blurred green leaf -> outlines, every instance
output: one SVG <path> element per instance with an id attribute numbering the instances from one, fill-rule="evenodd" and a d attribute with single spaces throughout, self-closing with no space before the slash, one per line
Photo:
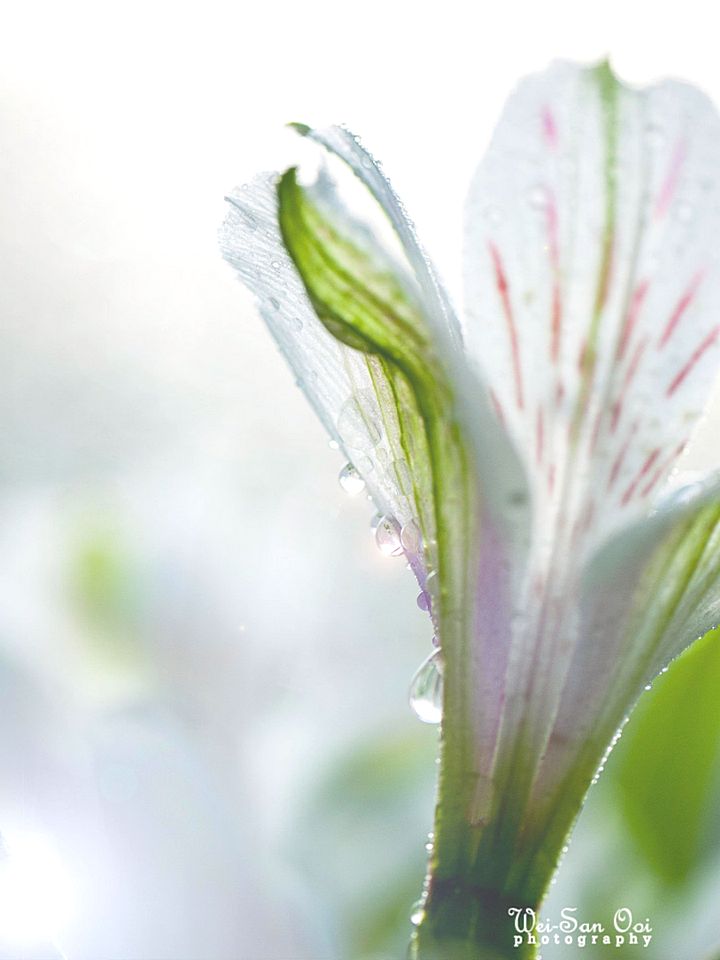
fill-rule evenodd
<path id="1" fill-rule="evenodd" d="M 619 799 L 619 809 L 639 851 L 658 878 L 666 884 L 677 886 L 685 882 L 704 859 L 706 836 L 714 793 L 712 789 L 720 758 L 720 633 L 720 629 L 710 632 L 681 656 L 666 673 L 656 680 L 653 690 L 642 698 L 626 730 L 610 771 Z"/>
<path id="2" fill-rule="evenodd" d="M 410 921 L 411 907 L 419 895 L 426 869 L 427 855 L 424 844 L 432 818 L 437 740 L 435 732 L 413 722 L 396 732 L 380 729 L 338 757 L 310 798 L 300 831 L 306 845 L 300 852 L 306 869 L 314 875 L 315 883 L 335 915 L 341 954 L 357 960 L 392 960 L 405 954 L 411 928 Z"/>
<path id="3" fill-rule="evenodd" d="M 138 655 L 137 628 L 142 612 L 142 597 L 141 578 L 137 563 L 112 525 L 99 522 L 84 524 L 75 537 L 71 548 L 68 552 L 67 595 L 82 632 L 82 640 L 96 655 L 114 660 L 135 660 Z"/>

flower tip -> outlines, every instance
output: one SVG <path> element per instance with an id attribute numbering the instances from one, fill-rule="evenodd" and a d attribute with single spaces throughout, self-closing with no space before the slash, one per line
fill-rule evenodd
<path id="1" fill-rule="evenodd" d="M 609 54 L 602 58 L 596 67 L 596 75 L 602 88 L 606 89 L 610 86 L 618 83 L 619 79 L 612 67 Z"/>
<path id="2" fill-rule="evenodd" d="M 309 125 L 299 122 L 290 122 L 286 125 L 292 129 L 296 132 L 301 136 L 306 136 L 311 133 L 311 128 Z"/>

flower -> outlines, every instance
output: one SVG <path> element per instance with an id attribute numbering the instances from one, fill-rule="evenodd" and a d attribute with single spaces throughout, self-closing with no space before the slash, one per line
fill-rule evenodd
<path id="1" fill-rule="evenodd" d="M 468 196 L 464 264 L 466 308 L 461 324 L 397 197 L 370 154 L 345 129 L 297 129 L 347 165 L 385 212 L 403 252 L 399 260 L 345 208 L 327 172 L 303 187 L 295 170 L 261 177 L 233 195 L 221 236 L 222 252 L 260 301 L 260 311 L 331 436 L 344 450 L 410 560 L 441 644 L 443 699 L 440 772 L 433 847 L 412 950 L 422 960 L 513 956 L 507 909 L 540 903 L 588 787 L 642 690 L 685 647 L 720 622 L 720 482 L 713 475 L 688 488 L 672 489 L 672 472 L 703 409 L 720 357 L 718 294 L 720 124 L 712 104 L 692 87 L 670 81 L 639 91 L 619 82 L 606 63 L 588 69 L 562 62 L 520 84 L 505 110 Z"/>

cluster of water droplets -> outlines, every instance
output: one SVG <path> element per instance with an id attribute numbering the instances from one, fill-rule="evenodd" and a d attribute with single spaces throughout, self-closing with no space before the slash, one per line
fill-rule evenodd
<path id="1" fill-rule="evenodd" d="M 340 471 L 338 479 L 343 491 L 354 497 L 366 489 L 366 478 L 378 463 L 394 479 L 400 492 L 410 500 L 409 494 L 412 489 L 412 474 L 405 459 L 395 459 L 384 444 L 384 433 L 377 398 L 371 391 L 361 390 L 353 393 L 341 408 L 337 421 L 337 428 L 343 446 L 353 458 Z M 418 521 L 411 519 L 402 525 L 395 516 L 388 513 L 377 513 L 370 523 L 377 549 L 385 558 L 406 557 L 422 586 L 416 604 L 423 611 L 432 615 L 439 593 L 437 574 L 431 571 L 426 579 L 422 568 L 423 538 Z M 412 679 L 409 691 L 409 704 L 416 715 L 423 723 L 438 724 L 442 718 L 443 680 L 443 660 L 436 636 L 433 636 L 433 649 L 419 667 Z M 336 449 L 341 445 L 332 440 L 331 447 Z"/>

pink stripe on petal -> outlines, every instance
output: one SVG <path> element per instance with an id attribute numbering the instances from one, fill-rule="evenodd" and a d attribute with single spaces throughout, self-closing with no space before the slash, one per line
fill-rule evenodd
<path id="1" fill-rule="evenodd" d="M 498 419 L 501 424 L 505 427 L 505 417 L 502 405 L 497 395 L 491 387 L 489 393 L 492 404 Z"/>
<path id="2" fill-rule="evenodd" d="M 542 119 L 542 130 L 545 143 L 552 149 L 556 148 L 558 141 L 558 135 L 557 124 L 553 113 L 549 106 L 543 106 L 541 117 Z"/>
<path id="3" fill-rule="evenodd" d="M 618 477 L 631 442 L 638 428 L 638 424 L 636 421 L 632 426 L 628 436 L 626 440 L 615 459 L 612 466 L 608 481 L 607 490 L 611 489 Z"/>
<path id="4" fill-rule="evenodd" d="M 698 271 L 692 279 L 688 287 L 680 298 L 673 311 L 666 325 L 658 343 L 658 349 L 662 349 L 670 339 L 683 316 L 694 299 L 703 277 L 702 271 Z"/>
<path id="5" fill-rule="evenodd" d="M 637 320 L 648 289 L 649 284 L 649 280 L 643 280 L 636 288 L 633 292 L 623 326 L 616 354 L 616 359 L 621 360 L 625 353 L 632 334 L 636 325 Z"/>
<path id="6" fill-rule="evenodd" d="M 663 476 L 669 472 L 673 465 L 684 449 L 688 440 L 683 440 L 661 464 L 657 468 L 646 485 L 640 492 L 640 497 L 643 498 L 647 496 Z"/>
<path id="7" fill-rule="evenodd" d="M 649 339 L 646 337 L 637 344 L 623 382 L 619 396 L 613 406 L 612 411 L 611 432 L 615 432 L 619 421 L 627 393 L 631 383 L 636 373 Z"/>
<path id="8" fill-rule="evenodd" d="M 655 448 L 647 457 L 635 478 L 627 488 L 624 493 L 621 500 L 622 505 L 626 505 L 633 496 L 638 485 L 653 467 L 659 457 L 661 452 L 660 448 Z"/>
<path id="9" fill-rule="evenodd" d="M 515 387 L 516 401 L 519 409 L 524 409 L 524 402 L 522 376 L 520 362 L 519 341 L 511 304 L 509 292 L 509 285 L 500 254 L 494 243 L 490 240 L 489 249 L 493 262 L 496 286 L 501 300 L 504 315 L 507 323 L 511 349 L 511 355 Z"/>
<path id="10" fill-rule="evenodd" d="M 553 194 L 548 196 L 547 211 L 547 223 L 548 245 L 550 264 L 553 280 L 551 314 L 551 327 L 550 354 L 552 362 L 557 364 L 560 352 L 560 341 L 562 318 L 562 303 L 560 285 L 558 223 L 557 206 Z"/>
<path id="11" fill-rule="evenodd" d="M 654 214 L 656 218 L 661 218 L 666 214 L 670 204 L 675 194 L 680 175 L 686 154 L 686 145 L 684 141 L 680 141 L 676 145 L 670 164 L 669 168 L 656 200 Z"/>
<path id="12" fill-rule="evenodd" d="M 538 464 L 542 463 L 544 442 L 544 420 L 542 407 L 538 407 L 536 422 L 536 457 Z"/>
<path id="13" fill-rule="evenodd" d="M 665 396 L 670 397 L 682 384 L 702 357 L 707 351 L 717 340 L 720 333 L 720 326 L 715 326 L 707 335 L 695 350 L 686 363 L 677 374 L 668 387 Z"/>

